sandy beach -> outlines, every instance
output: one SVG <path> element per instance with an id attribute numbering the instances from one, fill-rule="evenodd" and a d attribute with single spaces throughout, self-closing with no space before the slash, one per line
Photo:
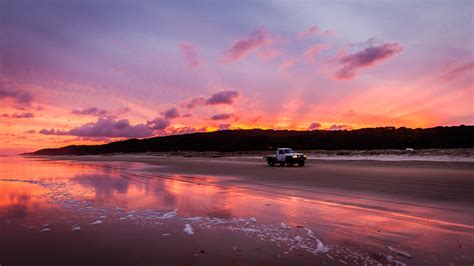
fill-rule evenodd
<path id="1" fill-rule="evenodd" d="M 137 155 L 116 155 L 114 156 L 62 156 L 50 157 L 55 160 L 96 161 L 104 162 L 109 161 L 141 162 L 150 164 L 149 171 L 159 173 L 230 177 L 237 177 L 232 181 L 245 185 L 261 185 L 269 187 L 277 186 L 307 192 L 317 191 L 324 192 L 338 191 L 342 193 L 369 195 L 376 194 L 380 197 L 391 197 L 401 200 L 413 200 L 431 202 L 465 205 L 469 206 L 474 203 L 474 163 L 468 162 L 405 161 L 341 160 L 309 160 L 305 167 L 269 167 L 262 158 L 253 159 L 234 157 L 210 158 L 200 157 L 194 158 L 143 156 Z"/>
<path id="2" fill-rule="evenodd" d="M 379 263 L 393 265 L 471 265 L 474 259 L 470 251 L 474 248 L 474 207 L 473 164 L 468 162 L 377 161 L 308 160 L 305 167 L 269 167 L 263 159 L 235 158 L 191 158 L 135 155 L 117 155 L 113 156 L 73 156 L 4 159 L 0 176 L 1 192 L 0 201 L 0 232 L 3 240 L 0 245 L 0 263 L 7 265 L 44 264 L 157 265 L 207 265 L 213 263 L 231 265 L 347 265 L 375 265 Z"/>

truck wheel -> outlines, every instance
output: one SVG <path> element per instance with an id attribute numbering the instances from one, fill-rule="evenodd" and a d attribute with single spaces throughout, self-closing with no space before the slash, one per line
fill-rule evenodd
<path id="1" fill-rule="evenodd" d="M 300 167 L 304 166 L 305 165 L 305 161 L 299 161 L 298 164 Z"/>
<path id="2" fill-rule="evenodd" d="M 280 162 L 280 164 L 279 162 L 280 166 L 284 166 L 285 164 L 285 162 Z"/>

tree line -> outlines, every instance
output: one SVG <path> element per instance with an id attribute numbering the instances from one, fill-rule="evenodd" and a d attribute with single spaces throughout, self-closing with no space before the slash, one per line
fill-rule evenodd
<path id="1" fill-rule="evenodd" d="M 400 149 L 411 148 L 416 149 L 443 148 L 474 148 L 474 126 L 461 126 L 422 128 L 413 129 L 404 127 L 397 128 L 393 127 L 363 128 L 365 129 L 335 131 L 319 130 L 309 131 L 252 129 L 248 130 L 225 130 L 212 132 L 194 133 L 178 135 L 163 136 L 144 139 L 131 139 L 100 145 L 75 145 L 52 149 L 44 149 L 29 153 L 35 155 L 66 155 L 70 154 L 79 155 L 122 153 L 157 152 L 164 151 L 218 151 L 222 152 L 268 150 L 272 150 L 278 147 L 289 147 L 299 150 L 310 150 L 314 149 L 331 150 L 361 150 L 384 149 Z"/>

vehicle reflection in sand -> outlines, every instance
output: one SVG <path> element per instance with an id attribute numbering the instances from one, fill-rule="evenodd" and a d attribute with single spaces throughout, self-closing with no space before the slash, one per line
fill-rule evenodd
<path id="1" fill-rule="evenodd" d="M 145 221 L 155 218 L 172 217 L 176 214 L 188 222 L 197 217 L 205 217 L 215 219 L 195 226 L 205 225 L 209 228 L 224 221 L 256 218 L 259 224 L 274 225 L 284 228 L 274 234 L 279 237 L 286 228 L 308 228 L 307 235 L 311 237 L 313 233 L 332 249 L 325 255 L 331 258 L 338 256 L 353 262 L 383 262 L 410 260 L 426 263 L 453 262 L 457 264 L 474 259 L 466 250 L 473 247 L 473 228 L 470 224 L 459 224 L 412 216 L 413 206 L 399 212 L 367 208 L 356 205 L 341 204 L 342 200 L 336 196 L 326 197 L 295 192 L 289 189 L 252 185 L 238 186 L 231 179 L 212 177 L 194 177 L 178 175 L 164 175 L 146 170 L 146 165 L 140 163 L 55 161 L 38 159 L 4 158 L 0 164 L 0 223 L 13 223 L 26 227 L 36 224 L 53 223 L 55 219 L 77 220 L 73 224 L 90 222 L 90 210 L 99 210 L 100 215 L 116 218 L 113 223 L 131 217 Z M 317 253 L 323 248 L 318 244 L 308 251 Z M 109 210 L 121 210 L 117 216 Z M 257 228 L 243 229 L 247 233 Z M 427 215 L 431 210 L 422 210 Z M 81 216 L 80 211 L 87 213 Z"/>

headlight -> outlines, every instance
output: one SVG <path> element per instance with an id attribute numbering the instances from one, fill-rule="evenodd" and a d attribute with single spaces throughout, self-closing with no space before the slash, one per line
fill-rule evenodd
<path id="1" fill-rule="evenodd" d="M 296 158 L 299 157 L 295 155 L 291 157 Z"/>

